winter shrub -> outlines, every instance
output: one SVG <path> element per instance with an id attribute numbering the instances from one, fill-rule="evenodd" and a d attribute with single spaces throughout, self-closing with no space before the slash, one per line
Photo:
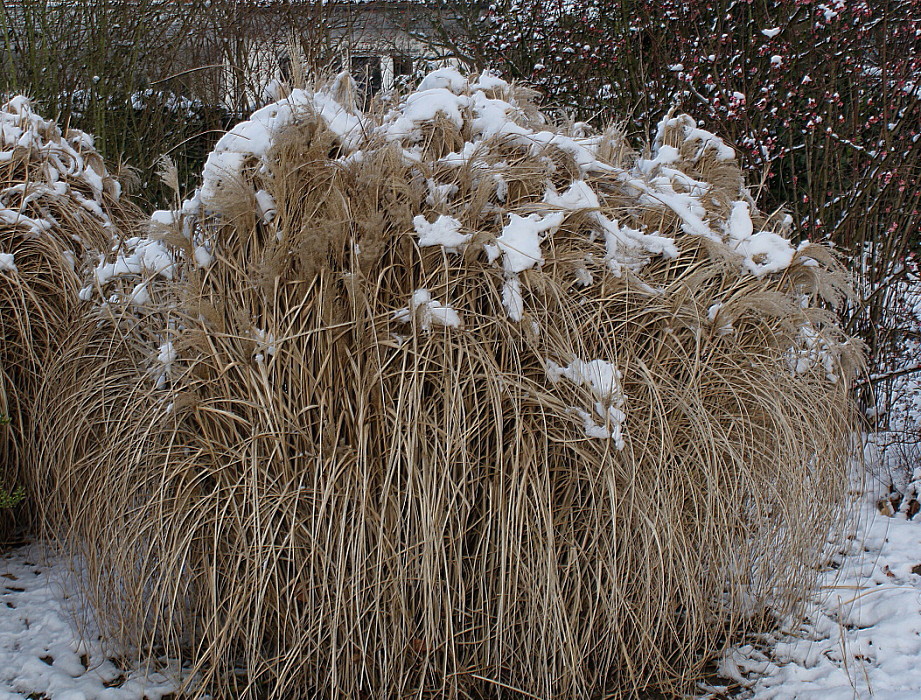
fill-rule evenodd
<path id="1" fill-rule="evenodd" d="M 33 496 L 36 489 L 44 490 L 36 471 L 38 462 L 35 405 L 50 362 L 60 354 L 63 341 L 90 306 L 79 297 L 84 282 L 83 272 L 117 241 L 118 226 L 137 219 L 135 211 L 120 200 L 121 185 L 109 175 L 89 135 L 75 130 L 61 131 L 57 125 L 36 115 L 27 99 L 19 96 L 0 107 L 0 325 L 3 334 L 0 346 L 0 446 L 4 466 L 0 488 L 6 497 L 16 493 L 15 488 L 25 485 Z"/>
<path id="2" fill-rule="evenodd" d="M 784 218 L 759 212 L 746 188 L 733 149 L 683 115 L 668 115 L 645 156 L 632 150 L 620 131 L 557 126 L 534 106 L 531 94 L 486 73 L 472 80 L 450 70 L 428 75 L 418 90 L 367 114 L 356 110 L 347 82 L 292 95 L 255 113 L 222 138 L 206 161 L 201 187 L 176 209 L 153 214 L 147 237 L 134 237 L 99 261 L 87 293 L 98 307 L 49 369 L 39 404 L 52 526 L 83 559 L 88 594 L 110 636 L 191 660 L 203 684 L 189 690 L 255 697 L 496 697 L 512 691 L 547 698 L 632 696 L 646 687 L 685 692 L 728 637 L 765 625 L 764 605 L 793 610 L 807 585 L 835 508 L 815 508 L 818 497 L 833 503 L 841 492 L 853 414 L 848 389 L 860 352 L 836 325 L 830 309 L 848 293 L 843 271 L 826 247 L 790 244 Z M 163 176 L 176 186 L 176 172 L 166 163 Z"/>

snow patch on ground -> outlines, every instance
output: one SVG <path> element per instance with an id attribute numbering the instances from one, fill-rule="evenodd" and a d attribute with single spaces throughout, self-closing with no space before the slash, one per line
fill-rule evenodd
<path id="1" fill-rule="evenodd" d="M 756 700 L 850 700 L 874 697 L 889 700 L 915 700 L 921 696 L 921 516 L 911 520 L 903 511 L 889 517 L 878 510 L 879 499 L 889 491 L 881 468 L 886 458 L 876 449 L 874 436 L 867 446 L 870 474 L 853 502 L 857 513 L 846 529 L 829 538 L 829 561 L 819 578 L 817 590 L 807 605 L 805 620 L 800 623 L 790 621 L 774 633 L 731 649 L 720 662 L 720 673 L 743 687 L 733 697 Z M 721 692 L 703 697 L 725 697 Z"/>
<path id="2" fill-rule="evenodd" d="M 176 664 L 166 663 L 159 669 L 141 667 L 125 661 L 117 654 L 107 653 L 92 622 L 85 619 L 87 612 L 72 591 L 69 564 L 65 558 L 52 555 L 39 545 L 26 545 L 0 556 L 0 700 L 27 698 L 49 698 L 53 700 L 159 700 L 178 689 Z"/>

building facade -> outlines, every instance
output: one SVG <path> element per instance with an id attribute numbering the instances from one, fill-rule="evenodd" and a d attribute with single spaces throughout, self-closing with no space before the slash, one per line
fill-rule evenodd
<path id="1" fill-rule="evenodd" d="M 450 25 L 450 20 L 432 4 L 407 0 L 345 0 L 324 3 L 262 0 L 237 4 L 224 20 L 225 27 L 216 29 L 224 39 L 219 46 L 223 68 L 223 102 L 229 105 L 251 105 L 266 101 L 279 84 L 297 84 L 349 70 L 366 100 L 379 91 L 397 87 L 416 72 L 452 62 L 452 58 L 435 49 L 437 35 Z"/>

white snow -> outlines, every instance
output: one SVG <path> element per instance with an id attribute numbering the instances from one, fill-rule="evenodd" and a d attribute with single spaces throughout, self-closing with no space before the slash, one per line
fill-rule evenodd
<path id="1" fill-rule="evenodd" d="M 254 359 L 258 362 L 264 362 L 266 357 L 274 357 L 277 351 L 276 339 L 274 334 L 256 327 L 253 331 L 253 337 L 256 342 L 256 347 L 254 355 Z"/>
<path id="2" fill-rule="evenodd" d="M 220 193 L 228 187 L 228 183 L 233 183 L 241 177 L 243 166 L 246 161 L 247 154 L 243 153 L 222 151 L 213 151 L 208 157 L 203 168 L 202 183 L 200 195 L 203 203 L 209 207 L 220 208 Z"/>
<path id="3" fill-rule="evenodd" d="M 104 207 L 104 193 L 117 200 L 120 194 L 120 185 L 108 175 L 99 156 L 93 150 L 93 137 L 71 128 L 65 135 L 55 123 L 44 119 L 33 111 L 31 102 L 23 96 L 17 96 L 0 106 L 0 162 L 10 162 L 16 149 L 25 149 L 31 152 L 30 159 L 41 164 L 40 177 L 27 183 L 18 183 L 0 188 L 0 223 L 38 235 L 51 229 L 57 224 L 42 204 L 69 196 L 95 218 L 104 227 L 113 227 Z M 89 196 L 79 189 L 74 185 L 81 185 L 89 191 Z"/>
<path id="4" fill-rule="evenodd" d="M 544 264 L 542 244 L 572 217 L 577 217 L 589 241 L 604 240 L 604 260 L 611 275 L 622 276 L 627 270 L 640 274 L 653 257 L 678 258 L 681 235 L 698 236 L 732 247 L 741 254 L 746 271 L 758 276 L 785 269 L 793 260 L 792 248 L 778 233 L 747 231 L 745 211 L 733 210 L 730 224 L 721 213 L 708 212 L 710 185 L 689 175 L 684 159 L 714 158 L 719 161 L 734 161 L 736 152 L 718 137 L 702 129 L 688 115 L 670 115 L 659 124 L 651 156 L 616 167 L 597 158 L 606 137 L 575 128 L 568 134 L 551 131 L 547 122 L 517 103 L 516 92 L 490 72 L 470 79 L 452 67 L 430 73 L 414 91 L 381 117 L 357 114 L 336 102 L 342 78 L 314 92 L 295 90 L 289 96 L 259 110 L 222 137 L 207 161 L 201 188 L 179 211 L 154 215 L 162 224 L 181 219 L 183 234 L 194 241 L 194 265 L 213 265 L 213 238 L 208 231 L 209 213 L 220 216 L 221 190 L 229 184 L 252 189 L 261 223 L 273 226 L 277 206 L 268 191 L 252 183 L 252 173 L 271 183 L 273 165 L 270 154 L 279 132 L 302 119 L 319 118 L 342 139 L 335 163 L 339 168 L 359 168 L 370 152 L 383 147 L 399 149 L 405 164 L 425 183 L 427 214 L 414 216 L 412 232 L 421 247 L 440 247 L 448 253 L 458 253 L 474 240 L 473 230 L 464 230 L 463 216 L 450 209 L 459 186 L 444 169 L 465 168 L 473 183 L 488 183 L 495 196 L 487 206 L 502 229 L 480 243 L 490 263 L 498 261 L 505 274 L 501 297 L 509 319 L 520 320 L 526 312 L 519 274 Z M 509 202 L 508 162 L 494 152 L 496 147 L 516 146 L 547 162 L 548 176 L 544 201 L 515 209 Z M 670 237 L 639 224 L 628 210 L 620 220 L 611 217 L 605 199 L 611 195 L 633 197 L 639 207 L 676 214 L 682 224 L 678 236 Z M 448 121 L 469 137 L 457 150 L 429 163 L 423 136 L 439 117 Z M 136 274 L 139 266 L 129 245 L 123 261 L 105 262 L 99 268 L 100 283 L 125 274 Z M 557 171 L 560 151 L 578 167 L 570 181 L 553 187 L 549 175 Z M 168 276 L 181 261 L 162 260 L 151 272 Z M 587 268 L 575 272 L 579 284 L 590 285 L 594 278 Z"/>
<path id="5" fill-rule="evenodd" d="M 761 700 L 853 700 L 857 698 L 877 698 L 888 700 L 914 700 L 921 697 L 921 516 L 911 521 L 903 511 L 890 517 L 877 510 L 878 498 L 889 489 L 872 475 L 857 487 L 860 495 L 852 505 L 856 515 L 845 530 L 829 534 L 829 560 L 820 574 L 818 588 L 808 603 L 804 621 L 788 620 L 777 632 L 732 648 L 724 656 L 720 665 L 722 675 L 745 688 L 737 698 Z M 871 470 L 879 470 L 880 458 L 871 439 L 868 451 Z"/>
<path id="6" fill-rule="evenodd" d="M 467 141 L 460 151 L 450 153 L 440 159 L 437 163 L 455 167 L 460 167 L 472 161 L 477 153 L 478 149 L 477 144 Z"/>
<path id="7" fill-rule="evenodd" d="M 817 369 L 824 372 L 828 381 L 833 384 L 837 380 L 838 357 L 831 348 L 831 344 L 824 339 L 818 329 L 808 325 L 804 325 L 800 329 L 797 347 L 792 348 L 788 351 L 786 359 L 791 372 L 802 375 Z"/>
<path id="8" fill-rule="evenodd" d="M 588 213 L 604 237 L 606 246 L 606 259 L 613 274 L 620 277 L 623 265 L 637 272 L 649 261 L 650 255 L 661 255 L 667 258 L 674 258 L 679 255 L 673 239 L 653 234 L 645 234 L 627 226 L 621 226 L 617 221 L 609 219 L 600 213 L 601 205 L 597 194 L 585 181 L 576 180 L 564 194 L 558 194 L 549 188 L 544 197 L 544 202 L 553 207 L 558 207 L 568 211 Z M 660 156 L 664 157 L 664 162 L 670 162 L 677 149 L 664 145 L 660 150 Z"/>
<path id="9" fill-rule="evenodd" d="M 433 299 L 428 289 L 420 288 L 415 291 L 410 299 L 409 306 L 395 311 L 393 315 L 394 320 L 403 323 L 409 323 L 415 318 L 423 330 L 427 332 L 435 326 L 458 328 L 462 325 L 458 312 L 448 304 L 444 304 Z"/>
<path id="10" fill-rule="evenodd" d="M 653 162 L 661 164 L 671 164 L 677 162 L 680 158 L 680 151 L 673 146 L 665 144 L 659 146 Z"/>
<path id="11" fill-rule="evenodd" d="M 171 366 L 178 356 L 172 342 L 166 342 L 160 346 L 158 355 L 157 356 L 157 361 L 167 367 Z"/>
<path id="12" fill-rule="evenodd" d="M 28 545 L 4 554 L 0 560 L 0 672 L 0 700 L 22 700 L 35 697 L 46 697 L 53 700 L 157 700 L 179 689 L 180 671 L 176 664 L 163 660 L 155 668 L 122 661 L 123 655 L 103 646 L 96 626 L 75 594 L 68 558 L 53 555 L 38 545 Z"/>
<path id="13" fill-rule="evenodd" d="M 471 90 L 500 90 L 508 88 L 509 84 L 494 73 L 487 70 L 483 72 L 471 86 Z M 537 64 L 534 68 L 539 68 Z"/>
<path id="14" fill-rule="evenodd" d="M 506 278 L 502 291 L 503 304 L 510 319 L 516 322 L 521 320 L 524 310 L 524 305 L 518 273 L 544 264 L 540 246 L 544 236 L 549 234 L 560 226 L 566 216 L 563 212 L 556 212 L 545 215 L 532 214 L 525 217 L 515 214 L 509 214 L 509 223 L 505 225 L 494 246 L 485 247 L 489 260 L 494 260 L 501 256 Z"/>
<path id="15" fill-rule="evenodd" d="M 124 247 L 117 247 L 114 260 L 110 262 L 103 260 L 98 263 L 94 271 L 96 284 L 103 288 L 111 279 L 144 275 L 153 276 L 161 276 L 167 279 L 173 279 L 177 272 L 176 263 L 170 250 L 163 242 L 149 238 L 133 237 L 125 242 Z"/>
<path id="16" fill-rule="evenodd" d="M 150 296 L 147 283 L 143 282 L 136 285 L 132 291 L 128 301 L 137 306 L 143 307 L 151 302 L 151 296 Z"/>
<path id="17" fill-rule="evenodd" d="M 626 399 L 620 381 L 623 376 L 613 363 L 599 359 L 586 362 L 577 358 L 565 367 L 551 361 L 546 362 L 545 371 L 550 382 L 557 385 L 564 377 L 574 385 L 588 387 L 594 399 L 593 406 L 594 415 L 582 408 L 574 407 L 569 409 L 582 420 L 586 436 L 591 438 L 610 439 L 614 441 L 616 449 L 624 449 L 623 426 L 627 418 L 624 410 Z"/>
<path id="18" fill-rule="evenodd" d="M 682 229 L 685 233 L 710 239 L 716 241 L 721 241 L 720 237 L 714 233 L 704 219 L 706 213 L 697 196 L 687 193 L 676 193 L 665 178 L 656 178 L 656 182 L 648 183 L 625 172 L 620 174 L 620 177 L 628 187 L 642 194 L 637 200 L 640 205 L 655 207 L 664 207 L 674 212 L 682 221 Z"/>
<path id="19" fill-rule="evenodd" d="M 845 529 L 829 533 L 828 560 L 820 575 L 818 588 L 808 602 L 804 621 L 789 619 L 774 633 L 747 640 L 727 650 L 720 664 L 721 675 L 734 686 L 706 686 L 700 700 L 733 697 L 743 700 L 852 700 L 856 699 L 915 700 L 921 696 L 921 514 L 911 521 L 903 511 L 889 517 L 878 512 L 877 501 L 888 492 L 881 456 L 871 440 L 867 457 L 875 476 L 855 485 L 854 517 Z M 176 690 L 180 672 L 175 663 L 161 658 L 157 670 L 133 664 L 127 666 L 103 646 L 87 610 L 72 593 L 69 560 L 32 545 L 4 554 L 0 560 L 0 620 L 0 700 L 23 700 L 33 693 L 46 693 L 52 700 L 74 698 L 106 700 L 155 700 Z M 619 394 L 619 373 L 613 364 L 600 360 L 576 361 L 564 366 L 548 361 L 546 371 L 551 382 L 568 381 L 587 388 L 597 398 L 615 399 Z M 572 408 L 589 439 L 612 439 L 612 431 L 600 422 L 593 409 Z M 264 337 L 261 346 L 265 351 L 274 340 Z"/>
<path id="20" fill-rule="evenodd" d="M 613 274 L 621 276 L 623 266 L 637 272 L 649 261 L 649 256 L 643 253 L 657 254 L 670 259 L 678 256 L 678 251 L 672 239 L 656 235 L 646 235 L 636 229 L 626 226 L 622 226 L 615 220 L 611 220 L 599 215 L 598 218 L 602 225 L 604 232 L 606 251 L 606 260 Z"/>
<path id="21" fill-rule="evenodd" d="M 496 238 L 496 243 L 503 256 L 503 266 L 507 273 L 517 273 L 545 263 L 540 246 L 544 234 L 549 234 L 563 223 L 564 213 L 556 212 L 546 215 L 532 214 L 525 217 L 515 214 L 509 214 L 509 223 L 504 226 L 501 235 Z"/>
<path id="22" fill-rule="evenodd" d="M 153 223 L 167 227 L 174 225 L 177 219 L 177 212 L 169 210 L 157 210 L 151 214 L 150 219 Z"/>
<path id="23" fill-rule="evenodd" d="M 463 92 L 468 87 L 468 81 L 466 77 L 459 72 L 456 68 L 450 67 L 446 67 L 429 73 L 420 83 L 418 89 L 420 91 L 425 91 L 433 89 L 443 89 L 456 94 Z M 487 80 L 494 79 L 491 73 L 485 76 Z"/>
<path id="24" fill-rule="evenodd" d="M 502 290 L 502 299 L 503 305 L 507 312 L 509 318 L 513 321 L 517 322 L 521 321 L 524 311 L 524 304 L 520 280 L 517 276 L 513 276 L 505 281 Z"/>
<path id="25" fill-rule="evenodd" d="M 583 180 L 575 180 L 564 193 L 558 195 L 554 189 L 549 188 L 545 194 L 544 201 L 551 206 L 574 212 L 578 211 L 595 210 L 600 208 L 599 198 L 590 185 Z"/>
<path id="26" fill-rule="evenodd" d="M 200 268 L 208 268 L 214 263 L 214 256 L 206 246 L 202 245 L 196 247 L 193 252 L 196 266 Z"/>
<path id="27" fill-rule="evenodd" d="M 684 141 L 696 141 L 698 145 L 697 158 L 707 151 L 712 151 L 718 160 L 731 160 L 735 158 L 735 151 L 717 136 L 696 126 L 694 119 L 685 114 L 675 116 L 668 116 L 658 125 L 655 143 L 660 150 L 666 128 L 676 128 L 680 130 Z"/>
<path id="28" fill-rule="evenodd" d="M 731 212 L 725 226 L 725 231 L 729 238 L 730 244 L 743 256 L 745 268 L 754 275 L 758 276 L 786 269 L 792 261 L 795 251 L 789 240 L 773 232 L 765 231 L 755 233 L 748 203 L 743 201 L 737 201 L 732 206 Z"/>
<path id="29" fill-rule="evenodd" d="M 441 184 L 436 183 L 433 179 L 429 178 L 426 183 L 428 191 L 426 202 L 429 206 L 437 207 L 442 206 L 448 202 L 449 198 L 456 194 L 459 191 L 457 185 L 453 183 Z"/>
<path id="30" fill-rule="evenodd" d="M 421 247 L 427 247 L 439 245 L 444 247 L 449 252 L 457 252 L 471 239 L 471 234 L 460 233 L 461 223 L 456 218 L 446 215 L 439 215 L 435 221 L 431 223 L 422 215 L 414 216 L 413 222 L 415 231 L 418 236 L 418 242 Z"/>
<path id="31" fill-rule="evenodd" d="M 255 111 L 249 119 L 236 125 L 218 141 L 205 163 L 200 194 L 201 203 L 210 208 L 220 209 L 220 192 L 230 183 L 240 182 L 244 175 L 244 168 L 249 164 L 269 172 L 268 155 L 274 144 L 276 134 L 285 127 L 310 117 L 319 117 L 327 127 L 340 138 L 344 146 L 351 149 L 361 140 L 363 124 L 359 117 L 349 112 L 326 92 L 313 92 L 295 89 L 288 97 Z"/>
<path id="32" fill-rule="evenodd" d="M 260 189 L 255 194 L 256 205 L 258 214 L 261 220 L 267 223 L 271 222 L 275 216 L 277 211 L 277 206 L 274 199 L 270 193 L 264 189 Z"/>
<path id="33" fill-rule="evenodd" d="M 456 95 L 446 88 L 438 87 L 413 93 L 404 102 L 388 126 L 386 132 L 389 139 L 394 140 L 407 139 L 411 141 L 417 141 L 422 139 L 421 124 L 433 120 L 440 114 L 459 127 L 463 124 L 462 110 L 469 106 L 469 97 Z"/>
<path id="34" fill-rule="evenodd" d="M 18 272 L 18 270 L 15 264 L 15 255 L 11 253 L 0 253 L 0 271 Z"/>

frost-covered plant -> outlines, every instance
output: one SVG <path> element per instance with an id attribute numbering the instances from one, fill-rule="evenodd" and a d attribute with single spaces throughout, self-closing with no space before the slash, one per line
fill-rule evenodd
<path id="1" fill-rule="evenodd" d="M 19 96 L 0 106 L 0 325 L 4 334 L 0 343 L 0 410 L 3 414 L 0 447 L 3 459 L 5 495 L 15 494 L 14 485 L 25 486 L 30 495 L 48 488 L 38 463 L 35 429 L 37 396 L 44 386 L 44 373 L 80 317 L 89 309 L 78 297 L 85 271 L 98 263 L 98 257 L 115 245 L 130 208 L 120 201 L 121 185 L 109 175 L 89 135 L 75 130 L 62 131 L 55 123 L 37 115 L 28 99 Z"/>
<path id="2" fill-rule="evenodd" d="M 760 183 L 754 195 L 765 212 L 784 207 L 793 218 L 798 236 L 831 242 L 853 260 L 861 299 L 841 311 L 850 329 L 867 341 L 871 368 L 882 370 L 903 327 L 889 328 L 886 317 L 907 254 L 917 246 L 921 229 L 921 189 L 912 186 L 921 165 L 921 85 L 917 77 L 921 68 L 921 3 L 915 0 L 893 2 L 786 0 L 760 2 L 661 0 L 652 4 L 615 0 L 496 0 L 483 12 L 478 5 L 452 4 L 468 31 L 458 50 L 472 63 L 524 81 L 547 94 L 551 103 L 582 119 L 626 115 L 626 129 L 644 132 L 674 103 L 734 144 L 743 166 L 760 171 Z"/>
<path id="3" fill-rule="evenodd" d="M 140 647 L 189 656 L 207 684 L 245 696 L 333 698 L 490 695 L 502 687 L 545 698 L 635 695 L 647 686 L 686 691 L 726 636 L 757 626 L 764 603 L 790 608 L 801 596 L 835 510 L 823 503 L 841 492 L 852 412 L 848 391 L 859 349 L 839 331 L 829 308 L 847 292 L 842 271 L 828 249 L 791 242 L 783 218 L 761 214 L 746 188 L 732 148 L 684 115 L 667 115 L 647 153 L 635 153 L 619 131 L 557 126 L 534 106 L 531 94 L 487 73 L 472 78 L 444 69 L 378 113 L 354 108 L 354 86 L 341 79 L 318 91 L 296 90 L 229 131 L 206 160 L 200 189 L 174 209 L 154 213 L 148 231 L 99 261 L 83 294 L 111 314 L 111 325 L 93 318 L 50 368 L 40 406 L 52 417 L 41 451 L 56 484 L 47 501 L 86 563 L 88 591 L 108 632 Z"/>

